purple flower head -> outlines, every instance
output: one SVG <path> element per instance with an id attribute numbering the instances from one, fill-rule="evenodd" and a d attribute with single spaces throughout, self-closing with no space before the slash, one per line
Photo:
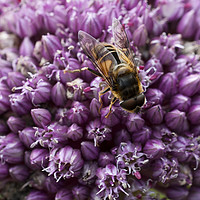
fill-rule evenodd
<path id="1" fill-rule="evenodd" d="M 110 154 L 112 153 L 106 152 L 100 152 L 98 162 L 99 166 L 104 167 L 106 167 L 106 165 L 115 163 L 115 159 L 114 155 Z"/>
<path id="2" fill-rule="evenodd" d="M 84 140 L 81 144 L 81 150 L 83 157 L 87 160 L 94 160 L 98 158 L 100 150 L 97 146 L 94 146 L 93 142 L 85 141 Z"/>
<path id="3" fill-rule="evenodd" d="M 189 126 L 187 118 L 185 113 L 180 111 L 176 109 L 174 110 L 173 110 L 169 112 L 165 115 L 165 120 L 167 125 L 170 129 L 179 133 L 182 133 L 188 130 L 189 128 Z"/>
<path id="4" fill-rule="evenodd" d="M 61 82 L 57 82 L 53 87 L 51 91 L 51 98 L 53 102 L 56 106 L 64 106 L 66 102 L 66 90 L 64 86 Z"/>
<path id="5" fill-rule="evenodd" d="M 67 133 L 67 137 L 73 141 L 76 141 L 82 138 L 83 136 L 83 131 L 82 127 L 78 126 L 77 124 L 73 123 L 68 129 Z"/>
<path id="6" fill-rule="evenodd" d="M 138 131 L 143 127 L 145 122 L 143 118 L 140 117 L 140 115 L 133 113 L 134 114 L 129 114 L 127 118 L 126 125 L 128 131 L 131 132 Z"/>
<path id="7" fill-rule="evenodd" d="M 50 147 L 50 148 L 62 146 L 64 143 L 65 145 L 68 139 L 67 133 L 68 129 L 67 126 L 60 125 L 59 123 L 55 122 L 54 122 L 49 125 L 50 126 L 46 126 L 43 128 L 39 128 L 35 127 L 35 133 L 36 141 L 33 143 L 31 145 L 32 148 L 39 144 L 43 147 Z"/>
<path id="8" fill-rule="evenodd" d="M 130 142 L 126 143 L 121 143 L 117 151 L 116 161 L 117 159 L 117 166 L 122 169 L 127 169 L 127 173 L 130 174 L 134 175 L 137 179 L 141 179 L 140 171 L 142 166 L 148 162 L 148 159 L 145 159 L 146 155 L 145 154 L 141 152 L 141 147 L 139 146 L 137 146 Z"/>
<path id="9" fill-rule="evenodd" d="M 35 132 L 36 132 L 34 128 L 30 127 L 27 127 L 23 129 L 24 130 L 19 131 L 19 137 L 23 144 L 28 148 L 30 148 L 32 143 L 34 143 L 36 141 Z"/>
<path id="10" fill-rule="evenodd" d="M 84 90 L 86 88 L 89 86 L 87 83 L 83 82 L 83 80 L 79 78 L 78 78 L 70 82 L 68 82 L 66 83 L 67 87 L 67 95 L 68 99 L 72 99 L 76 101 L 82 101 L 86 99 L 86 98 Z"/>
<path id="11" fill-rule="evenodd" d="M 199 74 L 193 74 L 188 76 L 187 76 L 181 79 L 179 83 L 179 92 L 184 95 L 187 96 L 192 96 L 200 91 L 200 78 Z"/>
<path id="12" fill-rule="evenodd" d="M 97 174 L 98 180 L 97 178 L 97 183 L 99 190 L 97 194 L 95 195 L 98 195 L 104 198 L 109 198 L 115 200 L 119 197 L 119 193 L 122 192 L 128 195 L 128 194 L 126 191 L 128 187 L 130 187 L 127 181 L 126 176 L 126 171 L 123 169 L 118 169 L 115 165 L 111 164 L 109 164 L 104 168 L 100 168 L 97 170 Z"/>
<path id="13" fill-rule="evenodd" d="M 33 119 L 33 120 L 37 126 L 42 127 L 44 127 L 50 124 L 51 120 L 51 115 L 49 111 L 45 109 L 41 108 L 37 108 L 39 109 L 32 109 L 31 111 L 31 115 Z"/>
<path id="14" fill-rule="evenodd" d="M 28 167 L 25 166 L 27 165 L 16 165 L 10 168 L 9 169 L 9 173 L 11 177 L 15 180 L 20 182 L 24 181 L 28 178 L 30 174 L 29 175 L 29 171 Z"/>
<path id="15" fill-rule="evenodd" d="M 17 132 L 23 129 L 24 128 L 25 128 L 26 125 L 24 120 L 22 118 L 11 116 L 7 121 L 7 123 L 11 131 L 15 133 L 19 133 Z"/>
<path id="16" fill-rule="evenodd" d="M 187 112 L 191 104 L 191 99 L 188 97 L 181 94 L 176 94 L 178 95 L 173 96 L 171 99 L 170 107 L 173 109 L 177 109 L 184 112 Z"/>
<path id="17" fill-rule="evenodd" d="M 31 57 L 33 53 L 34 46 L 32 42 L 29 37 L 25 37 L 22 42 L 19 49 L 20 54 L 24 56 L 29 56 Z"/>
<path id="18" fill-rule="evenodd" d="M 178 174 L 178 163 L 176 159 L 168 159 L 164 157 L 159 158 L 161 159 L 155 160 L 155 162 L 153 164 L 153 177 L 157 179 L 163 183 L 165 183 L 167 181 L 177 178 Z"/>
<path id="19" fill-rule="evenodd" d="M 7 86 L 8 84 L 9 88 L 14 90 L 16 86 L 17 87 L 22 86 L 22 84 L 25 79 L 25 77 L 19 72 L 9 72 L 8 75 L 7 82 Z"/>
<path id="20" fill-rule="evenodd" d="M 26 94 L 27 98 L 34 104 L 32 105 L 42 104 L 40 103 L 45 103 L 49 100 L 50 100 L 51 85 L 48 81 L 48 79 L 44 76 L 38 75 L 36 75 L 29 79 L 25 82 L 23 86 L 22 93 Z"/>
<path id="21" fill-rule="evenodd" d="M 82 160 L 80 151 L 77 149 L 73 149 L 73 148 L 69 146 L 65 146 L 64 148 L 57 149 L 59 148 L 53 149 L 50 153 L 50 161 L 48 167 L 44 169 L 49 175 L 49 176 L 53 174 L 55 179 L 57 180 L 57 183 L 61 178 L 68 179 L 72 177 L 77 177 L 80 173 L 80 171 L 83 165 L 83 160 Z"/>
<path id="22" fill-rule="evenodd" d="M 71 123 L 77 123 L 79 125 L 84 124 L 87 120 L 89 115 L 89 111 L 88 108 L 81 103 L 77 101 L 74 101 L 71 106 L 72 107 L 68 110 L 67 114 L 68 112 L 68 118 Z"/>
<path id="23" fill-rule="evenodd" d="M 148 140 L 145 144 L 145 145 L 143 149 L 144 153 L 150 158 L 153 159 L 157 159 L 161 157 L 165 152 L 165 146 L 162 141 L 161 141 L 157 139 L 152 139 Z"/>
<path id="24" fill-rule="evenodd" d="M 13 164 L 17 164 L 21 162 L 23 162 L 24 158 L 24 147 L 23 145 L 17 136 L 16 134 L 11 133 L 6 136 L 0 136 L 0 152 L 2 160 L 7 162 L 8 163 Z"/>
<path id="25" fill-rule="evenodd" d="M 72 188 L 72 192 L 74 199 L 83 200 L 88 199 L 89 195 L 89 188 L 85 187 L 87 186 L 78 185 Z"/>
<path id="26" fill-rule="evenodd" d="M 88 161 L 90 162 L 85 162 L 83 168 L 81 176 L 79 179 L 79 182 L 84 185 L 89 185 L 93 184 L 96 178 L 96 171 L 98 167 L 98 166 L 96 162 Z"/>
<path id="27" fill-rule="evenodd" d="M 41 43 L 42 41 L 42 56 L 46 59 L 50 61 L 52 61 L 57 50 L 61 50 L 62 48 L 62 46 L 59 40 L 56 36 L 49 34 L 47 35 L 43 35 L 42 38 Z"/>
<path id="28" fill-rule="evenodd" d="M 61 189 L 57 192 L 55 196 L 55 200 L 73 200 L 73 196 L 71 191 L 65 188 L 64 188 L 62 189 Z"/>
<path id="29" fill-rule="evenodd" d="M 105 125 L 101 123 L 100 119 L 95 119 L 95 120 L 90 122 L 86 127 L 87 132 L 87 136 L 85 136 L 89 139 L 93 139 L 94 141 L 94 146 L 97 146 L 102 142 L 106 140 L 111 140 L 111 129 L 109 128 Z"/>

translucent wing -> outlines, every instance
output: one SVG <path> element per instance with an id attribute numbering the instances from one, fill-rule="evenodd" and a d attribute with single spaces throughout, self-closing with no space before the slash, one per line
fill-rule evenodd
<path id="1" fill-rule="evenodd" d="M 108 50 L 103 44 L 99 42 L 94 38 L 90 35 L 83 31 L 79 31 L 78 36 L 80 44 L 86 54 L 89 58 L 100 73 L 110 87 L 112 87 L 114 83 L 113 77 L 112 74 L 112 70 L 117 63 L 117 62 L 113 55 L 112 56 L 112 51 Z"/>
<path id="2" fill-rule="evenodd" d="M 130 44 L 126 33 L 121 23 L 115 18 L 114 18 L 112 22 L 112 31 L 114 39 L 115 46 L 121 50 L 134 64 L 136 64 L 135 62 L 136 60 L 133 55 L 133 53 L 130 49 Z"/>

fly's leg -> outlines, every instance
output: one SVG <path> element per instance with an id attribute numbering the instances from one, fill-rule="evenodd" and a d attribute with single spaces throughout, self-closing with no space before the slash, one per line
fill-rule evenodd
<path id="1" fill-rule="evenodd" d="M 116 102 L 117 98 L 115 97 L 113 97 L 110 103 L 109 107 L 109 111 L 107 115 L 106 114 L 105 118 L 109 118 L 108 117 L 110 114 L 112 109 L 112 105 Z"/>
<path id="2" fill-rule="evenodd" d="M 69 72 L 70 73 L 81 72 L 87 70 L 94 74 L 94 75 L 102 77 L 102 76 L 99 72 L 87 67 L 84 67 L 80 69 L 70 70 L 64 70 L 64 73 Z"/>
<path id="3" fill-rule="evenodd" d="M 99 113 L 100 113 L 103 103 L 103 102 L 101 98 L 101 96 L 108 92 L 110 89 L 109 87 L 106 87 L 104 90 L 99 92 L 99 101 L 101 105 L 100 104 Z"/>

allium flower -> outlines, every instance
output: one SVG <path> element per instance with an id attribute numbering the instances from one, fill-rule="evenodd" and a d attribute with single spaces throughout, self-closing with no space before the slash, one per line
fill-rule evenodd
<path id="1" fill-rule="evenodd" d="M 0 3 L 0 160 L 1 199 L 5 199 L 70 200 L 76 199 L 107 200 L 160 200 L 166 199 L 195 200 L 199 199 L 200 172 L 199 168 L 200 156 L 200 11 L 200 2 L 195 0 L 141 0 L 104 0 L 100 1 L 68 0 L 37 0 L 33 1 L 3 0 Z M 128 63 L 133 61 L 134 66 L 133 73 L 138 72 L 138 80 L 143 85 L 140 89 L 146 98 L 144 104 L 138 113 L 130 113 L 122 109 L 119 99 L 111 106 L 113 95 L 117 86 L 116 79 L 120 76 L 125 76 L 122 72 L 128 68 Z M 79 30 L 87 32 L 99 42 L 103 42 L 101 51 L 94 51 L 93 47 L 96 43 L 89 43 L 85 40 L 79 41 L 78 34 Z M 108 76 L 113 78 L 113 83 L 109 85 L 110 91 L 101 95 L 108 85 L 105 77 L 95 75 L 99 64 Z M 112 27 L 112 22 L 114 18 L 120 22 L 126 33 L 121 35 L 121 29 Z M 118 64 L 114 68 L 108 61 L 103 64 L 102 60 L 113 57 Z M 114 48 L 105 54 L 108 44 L 122 47 L 116 53 Z M 91 62 L 91 56 L 99 61 Z"/>
<path id="2" fill-rule="evenodd" d="M 119 169 L 114 165 L 110 164 L 103 168 L 99 168 L 97 172 L 97 178 L 98 176 L 97 182 L 98 180 L 98 186 L 100 189 L 100 191 L 96 194 L 102 197 L 104 199 L 108 198 L 111 199 L 117 199 L 119 196 L 119 192 L 123 192 L 128 195 L 125 191 L 128 187 L 130 187 L 126 179 L 126 171 L 123 169 Z"/>

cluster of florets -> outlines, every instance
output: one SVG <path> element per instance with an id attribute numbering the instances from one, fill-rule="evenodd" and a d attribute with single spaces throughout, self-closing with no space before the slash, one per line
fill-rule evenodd
<path id="1" fill-rule="evenodd" d="M 1 188 L 4 184 L 2 195 L 4 199 L 22 199 L 25 195 L 27 200 L 37 199 L 47 200 L 97 199 L 112 200 L 118 199 L 131 200 L 141 199 L 148 200 L 169 199 L 183 200 L 187 199 L 194 200 L 200 199 L 200 171 L 199 167 L 200 155 L 200 17 L 200 2 L 195 0 L 153 0 L 148 2 L 143 0 L 86 1 L 82 0 L 64 1 L 66 0 L 28 1 L 11 0 L 0 2 L 0 112 L 1 116 L 0 125 L 0 174 Z M 112 42 L 111 24 L 113 18 L 117 18 L 123 24 L 130 42 L 131 50 L 142 60 L 139 73 L 147 101 L 139 114 L 129 113 L 123 110 L 117 101 L 113 106 L 111 114 L 106 119 L 112 94 L 108 92 L 102 96 L 103 106 L 100 113 L 99 91 L 107 84 L 100 77 L 96 77 L 86 70 L 79 73 L 69 73 L 64 71 L 74 70 L 86 67 L 95 68 L 81 49 L 78 40 L 78 31 L 83 30 L 102 42 Z"/>

